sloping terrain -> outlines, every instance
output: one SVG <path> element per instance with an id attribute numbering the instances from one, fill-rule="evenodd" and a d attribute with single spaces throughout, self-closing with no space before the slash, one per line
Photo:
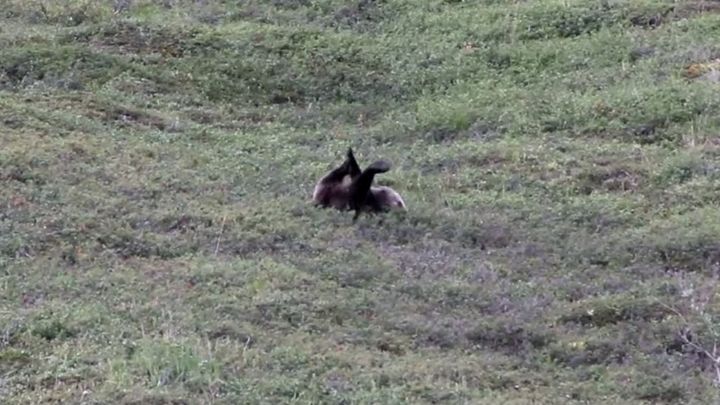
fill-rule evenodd
<path id="1" fill-rule="evenodd" d="M 0 397 L 3 403 L 193 404 L 202 403 L 488 403 L 712 403 L 718 400 L 713 349 L 720 338 L 716 295 L 720 263 L 720 1 L 545 0 L 541 1 L 337 0 L 130 0 L 100 1 L 0 0 Z M 385 157 L 394 167 L 376 180 L 400 191 L 410 211 L 351 220 L 352 214 L 313 208 L 309 201 L 315 181 L 340 161 L 350 145 L 363 166 Z"/>

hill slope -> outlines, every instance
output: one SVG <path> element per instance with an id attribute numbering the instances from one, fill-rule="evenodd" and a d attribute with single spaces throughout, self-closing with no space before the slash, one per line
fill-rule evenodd
<path id="1" fill-rule="evenodd" d="M 713 1 L 395 1 L 283 0 L 238 2 L 178 0 L 93 2 L 0 0 L 0 397 L 6 403 L 418 403 L 716 402 L 711 351 L 719 337 L 716 327 L 720 224 L 717 208 L 720 174 L 719 2 Z M 312 208 L 309 201 L 314 181 L 342 159 L 346 147 L 353 146 L 362 165 L 383 157 L 394 163 L 378 180 L 401 191 L 410 212 L 362 218 L 353 226 L 350 214 Z"/>

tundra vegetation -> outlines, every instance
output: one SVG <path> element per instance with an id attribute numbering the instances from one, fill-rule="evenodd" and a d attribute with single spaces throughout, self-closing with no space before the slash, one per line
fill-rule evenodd
<path id="1" fill-rule="evenodd" d="M 0 398 L 4 404 L 47 403 L 191 404 L 204 403 L 510 403 L 712 403 L 718 400 L 718 280 L 720 263 L 720 1 L 622 0 L 455 1 L 427 0 L 202 0 L 0 0 Z M 394 168 L 376 180 L 400 191 L 410 210 L 351 220 L 351 214 L 313 208 L 309 201 L 315 181 L 343 158 L 350 145 L 361 162 L 387 158 Z"/>

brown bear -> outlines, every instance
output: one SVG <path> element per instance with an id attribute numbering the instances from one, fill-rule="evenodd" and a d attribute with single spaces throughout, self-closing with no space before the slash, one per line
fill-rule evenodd
<path id="1" fill-rule="evenodd" d="M 345 161 L 339 166 L 321 178 L 315 187 L 313 195 L 313 204 L 324 207 L 331 207 L 341 210 L 355 210 L 353 221 L 357 220 L 361 212 L 383 212 L 395 208 L 406 210 L 406 205 L 399 193 L 387 186 L 372 186 L 375 174 L 387 172 L 390 168 L 390 164 L 383 160 L 376 161 L 364 170 L 360 168 L 354 156 L 352 148 L 348 148 Z"/>

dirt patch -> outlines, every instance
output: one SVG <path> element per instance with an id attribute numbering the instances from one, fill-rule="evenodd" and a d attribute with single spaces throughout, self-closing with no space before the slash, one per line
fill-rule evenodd
<path id="1" fill-rule="evenodd" d="M 607 168 L 601 168 L 581 173 L 578 177 L 578 191 L 583 194 L 590 194 L 595 191 L 600 190 L 615 192 L 632 192 L 637 190 L 641 183 L 641 176 L 630 168 L 618 167 L 611 167 Z"/>
<path id="2" fill-rule="evenodd" d="M 230 323 L 224 323 L 211 329 L 208 334 L 208 337 L 213 340 L 223 339 L 227 339 L 244 343 L 246 347 L 252 347 L 255 343 L 255 338 L 251 335 L 247 333 L 234 324 Z"/>
<path id="3" fill-rule="evenodd" d="M 182 57 L 191 46 L 190 41 L 200 32 L 196 30 L 177 32 L 167 29 L 139 25 L 128 21 L 121 21 L 99 31 L 90 42 L 94 46 L 100 49 L 114 48 L 124 53 L 147 54 L 158 54 L 168 57 Z"/>
<path id="4" fill-rule="evenodd" d="M 145 126 L 153 127 L 160 130 L 165 130 L 168 126 L 164 119 L 139 110 L 136 110 L 123 107 L 117 107 L 110 110 L 106 111 L 106 120 L 115 122 L 122 125 L 135 124 L 139 124 Z"/>
<path id="5" fill-rule="evenodd" d="M 682 75 L 689 79 L 704 79 L 715 82 L 720 82 L 720 58 L 704 62 L 693 63 L 685 67 Z"/>

